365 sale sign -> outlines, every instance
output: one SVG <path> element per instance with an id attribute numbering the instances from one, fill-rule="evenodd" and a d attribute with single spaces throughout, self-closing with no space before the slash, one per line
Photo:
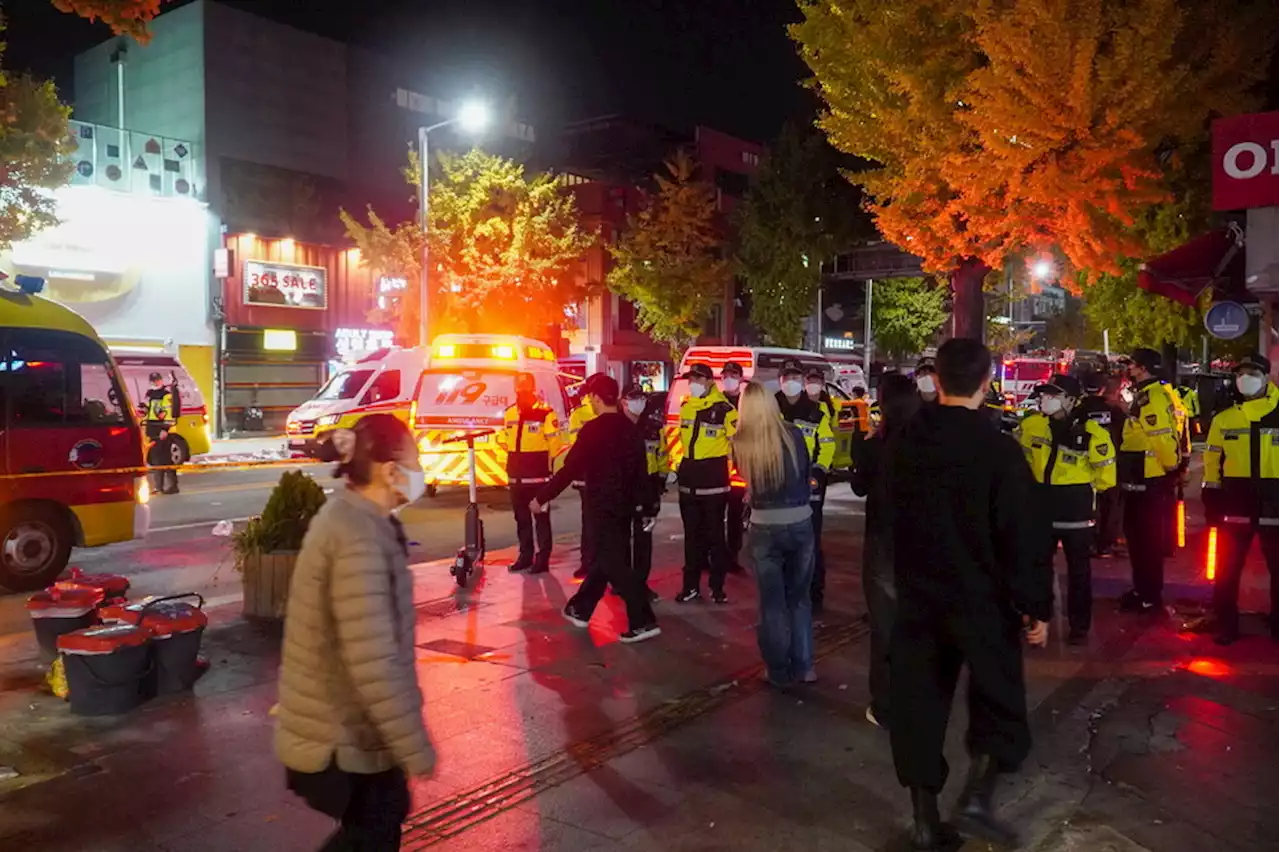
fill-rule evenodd
<path id="1" fill-rule="evenodd" d="M 327 272 L 326 268 L 249 260 L 244 263 L 243 274 L 244 304 L 267 305 L 324 309 L 327 304 Z"/>
<path id="2" fill-rule="evenodd" d="M 1216 120 L 1212 126 L 1213 186 L 1213 206 L 1215 210 L 1229 211 L 1277 205 L 1280 198 L 1280 113 L 1270 112 L 1229 117 Z"/>

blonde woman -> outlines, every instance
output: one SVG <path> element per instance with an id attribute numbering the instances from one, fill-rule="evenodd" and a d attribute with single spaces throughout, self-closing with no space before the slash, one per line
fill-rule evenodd
<path id="1" fill-rule="evenodd" d="M 746 384 L 740 402 L 738 431 L 732 442 L 734 463 L 747 486 L 747 500 L 751 511 L 748 544 L 754 562 L 760 609 L 758 642 L 770 683 L 780 687 L 796 682 L 814 682 L 813 647 L 810 589 L 814 568 L 815 539 L 810 517 L 810 461 L 801 430 L 783 420 L 776 399 L 761 383 Z"/>

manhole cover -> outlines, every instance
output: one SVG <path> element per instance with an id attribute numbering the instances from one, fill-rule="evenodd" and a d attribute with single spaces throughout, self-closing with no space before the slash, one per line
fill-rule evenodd
<path id="1" fill-rule="evenodd" d="M 418 648 L 469 660 L 473 660 L 481 656 L 494 652 L 496 648 L 446 638 L 418 644 Z"/>
<path id="2" fill-rule="evenodd" d="M 442 618 L 475 609 L 481 608 L 487 604 L 477 601 L 461 600 L 452 596 L 428 601 L 415 605 L 415 609 L 419 614 L 419 619 L 426 618 Z"/>

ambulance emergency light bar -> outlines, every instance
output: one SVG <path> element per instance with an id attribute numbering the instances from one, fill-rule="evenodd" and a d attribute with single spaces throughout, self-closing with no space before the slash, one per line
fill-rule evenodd
<path id="1" fill-rule="evenodd" d="M 434 357 L 443 360 L 484 360 L 515 361 L 520 359 L 522 347 L 517 343 L 439 343 L 434 346 Z M 524 345 L 523 350 L 523 358 L 530 360 L 539 360 L 552 362 L 556 360 L 555 353 L 548 348 L 537 345 Z"/>

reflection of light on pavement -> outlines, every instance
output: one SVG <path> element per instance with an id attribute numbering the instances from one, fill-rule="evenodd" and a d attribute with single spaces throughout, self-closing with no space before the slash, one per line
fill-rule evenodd
<path id="1" fill-rule="evenodd" d="M 1197 658 L 1186 663 L 1183 668 L 1195 674 L 1208 677 L 1222 677 L 1231 674 L 1231 667 L 1219 660 L 1206 658 Z"/>

